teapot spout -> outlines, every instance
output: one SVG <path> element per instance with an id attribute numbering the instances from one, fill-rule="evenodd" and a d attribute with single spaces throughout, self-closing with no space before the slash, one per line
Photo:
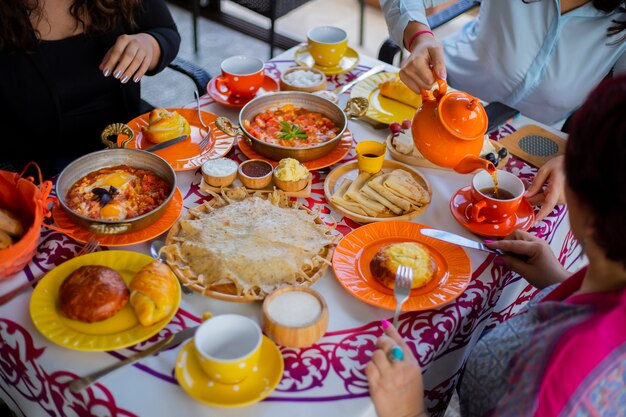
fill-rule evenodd
<path id="1" fill-rule="evenodd" d="M 466 155 L 453 169 L 457 172 L 463 174 L 471 173 L 479 169 L 483 169 L 488 171 L 491 174 L 495 172 L 496 168 L 493 163 L 485 159 L 483 159 L 473 155 Z"/>

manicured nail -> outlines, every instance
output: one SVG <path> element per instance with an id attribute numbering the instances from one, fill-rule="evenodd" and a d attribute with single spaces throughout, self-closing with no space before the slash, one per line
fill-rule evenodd
<path id="1" fill-rule="evenodd" d="M 120 70 L 118 70 L 114 75 L 115 78 L 119 79 L 120 75 L 121 77 L 122 71 Z"/>
<path id="2" fill-rule="evenodd" d="M 483 241 L 486 242 L 484 243 L 490 244 L 494 242 L 495 241 L 487 239 Z"/>
<path id="3" fill-rule="evenodd" d="M 107 77 L 110 75 L 110 69 L 106 68 L 103 72 L 103 74 L 106 78 Z"/>
<path id="4" fill-rule="evenodd" d="M 134 80 L 135 83 L 139 83 L 141 79 L 141 77 L 135 77 Z"/>
<path id="5" fill-rule="evenodd" d="M 381 324 L 384 330 L 385 329 L 390 328 L 391 324 L 388 320 L 383 319 L 382 321 L 381 319 Z"/>
<path id="6" fill-rule="evenodd" d="M 447 78 L 447 73 L 445 69 L 441 69 L 443 70 L 440 70 L 438 74 L 441 79 L 446 80 Z"/>
<path id="7" fill-rule="evenodd" d="M 500 266 L 506 265 L 503 259 L 499 257 L 496 257 L 494 261 L 494 264 Z"/>
<path id="8" fill-rule="evenodd" d="M 129 79 L 129 77 L 128 76 L 124 76 L 121 80 L 121 83 L 126 83 Z"/>

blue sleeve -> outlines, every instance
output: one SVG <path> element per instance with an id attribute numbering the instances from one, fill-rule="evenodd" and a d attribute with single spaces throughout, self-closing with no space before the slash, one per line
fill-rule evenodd
<path id="1" fill-rule="evenodd" d="M 425 10 L 426 7 L 433 7 L 446 2 L 448 0 L 380 0 L 381 7 L 383 11 L 391 39 L 399 45 L 403 46 L 404 31 L 409 22 L 413 21 L 428 25 Z"/>

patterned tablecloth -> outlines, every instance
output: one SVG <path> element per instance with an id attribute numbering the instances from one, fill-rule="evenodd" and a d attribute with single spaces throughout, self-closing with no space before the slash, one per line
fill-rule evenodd
<path id="1" fill-rule="evenodd" d="M 314 346 L 304 349 L 281 348 L 285 364 L 284 375 L 278 387 L 265 401 L 248 407 L 228 410 L 209 407 L 190 398 L 179 386 L 173 375 L 178 346 L 110 375 L 78 395 L 68 390 L 69 381 L 122 359 L 146 348 L 169 334 L 198 323 L 203 312 L 209 311 L 215 314 L 234 312 L 258 319 L 260 315 L 260 304 L 228 303 L 196 295 L 184 295 L 179 311 L 165 329 L 149 340 L 127 349 L 96 353 L 69 350 L 50 343 L 36 330 L 29 316 L 30 291 L 0 308 L 0 396 L 18 415 L 37 416 L 161 416 L 182 415 L 189 416 L 357 416 L 376 415 L 368 391 L 364 368 L 375 348 L 375 339 L 383 332 L 379 320 L 392 317 L 392 312 L 363 303 L 345 291 L 337 281 L 330 267 L 324 277 L 312 287 L 325 297 L 330 310 L 330 322 L 327 334 Z M 447 305 L 430 311 L 402 313 L 399 328 L 424 368 L 427 405 L 433 416 L 443 415 L 465 359 L 483 330 L 513 315 L 536 292 L 522 278 L 493 262 L 493 257 L 480 252 L 468 251 L 472 266 L 472 279 L 464 294 Z M 433 201 L 428 210 L 415 221 L 472 238 L 477 238 L 456 223 L 449 211 L 449 200 L 458 189 L 469 184 L 471 177 L 437 169 L 421 169 L 433 186 Z M 75 255 L 82 245 L 58 232 L 45 229 L 42 234 L 37 253 L 25 270 L 14 277 L 0 283 L 0 294 L 48 271 Z M 547 240 L 563 264 L 572 269 L 581 249 L 569 230 L 566 207 L 557 207 L 547 219 L 531 229 L 532 233 Z M 360 225 L 331 210 L 324 197 L 323 182 L 332 167 L 314 172 L 312 197 L 300 200 L 305 206 L 320 209 L 323 218 L 337 220 L 337 231 L 344 235 Z M 200 172 L 178 173 L 178 184 L 183 193 L 185 209 L 194 207 L 208 197 L 199 191 Z M 350 73 L 328 77 L 329 88 L 347 83 L 379 62 L 364 56 Z M 349 127 L 356 141 L 385 138 L 388 130 L 376 130 L 364 122 L 350 121 Z M 267 73 L 278 80 L 281 71 L 294 65 L 291 49 L 267 64 Z M 206 95 L 201 100 L 203 109 L 236 120 L 237 110 L 219 105 Z M 524 179 L 531 179 L 537 170 L 512 157 L 505 168 Z M 491 135 L 497 139 L 532 121 L 521 116 Z M 148 242 L 123 248 L 148 254 Z M 236 148 L 228 156 L 238 160 L 245 159 Z M 342 162 L 355 158 L 353 150 Z M 350 93 L 344 93 L 340 99 L 345 103 Z"/>

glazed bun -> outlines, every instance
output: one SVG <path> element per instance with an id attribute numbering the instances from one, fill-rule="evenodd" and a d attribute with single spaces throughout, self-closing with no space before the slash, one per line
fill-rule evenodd
<path id="1" fill-rule="evenodd" d="M 188 122 L 185 118 L 175 111 L 171 112 L 162 108 L 156 108 L 149 113 L 149 123 L 148 127 L 143 127 L 142 130 L 143 134 L 148 141 L 155 143 L 159 143 L 176 138 L 177 137 L 190 134 L 190 126 Z"/>
<path id="2" fill-rule="evenodd" d="M 127 304 L 129 297 L 129 291 L 121 275 L 113 269 L 103 266 L 87 265 L 79 268 L 70 274 L 63 282 L 59 290 L 60 309 L 69 318 L 89 323 L 101 321 L 110 318 Z"/>
<path id="3" fill-rule="evenodd" d="M 413 278 L 412 287 L 413 289 L 425 286 L 433 278 L 435 271 L 435 263 L 428 249 L 422 244 L 415 242 L 403 242 L 382 246 L 370 262 L 370 270 L 374 278 L 382 284 L 390 288 L 394 288 L 396 271 L 399 265 L 403 265 L 412 268 L 413 272 Z"/>

